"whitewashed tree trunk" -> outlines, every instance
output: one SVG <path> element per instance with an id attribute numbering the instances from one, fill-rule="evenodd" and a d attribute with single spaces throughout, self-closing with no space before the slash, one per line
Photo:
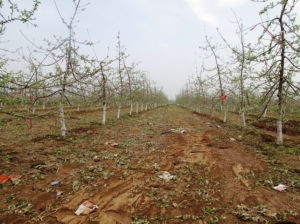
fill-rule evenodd
<path id="1" fill-rule="evenodd" d="M 45 100 L 43 103 L 43 110 L 45 110 L 46 104 Z"/>
<path id="2" fill-rule="evenodd" d="M 245 114 L 246 113 L 242 112 L 241 115 L 243 127 L 246 127 L 246 123 Z"/>
<path id="3" fill-rule="evenodd" d="M 120 119 L 121 105 L 120 103 L 118 106 L 117 119 Z"/>
<path id="4" fill-rule="evenodd" d="M 80 106 L 81 105 L 77 104 L 77 112 L 81 111 L 80 110 Z"/>
<path id="5" fill-rule="evenodd" d="M 264 112 L 263 117 L 265 118 L 267 114 L 267 109 L 268 111 L 267 107 Z"/>
<path id="6" fill-rule="evenodd" d="M 137 101 L 136 106 L 136 112 L 138 115 L 139 111 L 139 103 Z"/>
<path id="7" fill-rule="evenodd" d="M 130 106 L 130 110 L 129 115 L 131 116 L 132 115 L 133 107 L 133 103 L 131 101 Z"/>
<path id="8" fill-rule="evenodd" d="M 226 123 L 227 119 L 227 110 L 225 108 L 224 112 L 223 123 Z"/>
<path id="9" fill-rule="evenodd" d="M 144 110 L 144 105 L 142 103 L 141 108 L 141 112 L 145 111 Z"/>
<path id="10" fill-rule="evenodd" d="M 277 120 L 277 139 L 276 143 L 279 145 L 282 145 L 283 144 L 283 140 L 282 127 L 282 122 L 281 120 Z"/>
<path id="11" fill-rule="evenodd" d="M 36 106 L 34 105 L 32 109 L 32 113 L 35 114 Z"/>
<path id="12" fill-rule="evenodd" d="M 102 125 L 105 125 L 106 123 L 106 103 L 104 103 L 103 108 L 102 121 Z"/>
<path id="13" fill-rule="evenodd" d="M 149 110 L 148 109 L 148 104 L 146 104 L 145 111 Z"/>
<path id="14" fill-rule="evenodd" d="M 59 119 L 61 126 L 61 135 L 64 139 L 66 135 L 66 129 L 67 131 L 65 121 L 65 119 L 63 105 L 60 101 L 59 108 Z"/>

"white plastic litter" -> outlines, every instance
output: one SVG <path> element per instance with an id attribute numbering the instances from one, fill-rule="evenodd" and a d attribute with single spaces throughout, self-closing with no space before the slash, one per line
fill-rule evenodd
<path id="1" fill-rule="evenodd" d="M 175 177 L 175 176 L 170 174 L 170 173 L 166 171 L 162 171 L 158 177 L 167 181 L 169 181 Z"/>
<path id="2" fill-rule="evenodd" d="M 235 141 L 235 139 L 234 138 L 230 138 L 230 141 Z"/>
<path id="3" fill-rule="evenodd" d="M 285 190 L 286 190 L 287 187 L 285 185 L 281 184 L 280 184 L 277 186 L 273 187 L 273 189 L 274 189 L 281 192 Z"/>
<path id="4" fill-rule="evenodd" d="M 182 128 L 178 128 L 174 129 L 170 129 L 166 131 L 163 132 L 163 134 L 176 133 L 181 133 L 179 134 L 187 133 L 185 132 L 187 131 Z"/>
<path id="5" fill-rule="evenodd" d="M 75 212 L 75 214 L 79 216 L 80 215 L 88 215 L 93 212 L 97 209 L 98 209 L 98 206 L 88 201 L 84 201 L 78 208 Z"/>

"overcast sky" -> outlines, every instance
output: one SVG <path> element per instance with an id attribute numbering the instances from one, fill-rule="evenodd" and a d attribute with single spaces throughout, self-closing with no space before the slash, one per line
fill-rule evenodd
<path id="1" fill-rule="evenodd" d="M 130 55 L 131 61 L 142 61 L 140 67 L 148 73 L 151 79 L 164 89 L 165 93 L 171 98 L 175 97 L 194 70 L 196 62 L 200 65 L 202 53 L 197 50 L 199 45 L 203 45 L 203 39 L 206 34 L 216 41 L 220 41 L 216 32 L 216 26 L 230 40 L 234 41 L 235 29 L 233 22 L 233 10 L 242 19 L 246 28 L 254 25 L 260 21 L 258 13 L 264 4 L 254 3 L 249 0 L 88 0 L 82 0 L 82 3 L 90 3 L 78 18 L 81 22 L 77 25 L 76 32 L 80 40 L 89 39 L 89 34 L 93 41 L 97 42 L 96 49 L 99 55 L 105 54 L 108 46 L 113 54 L 115 50 L 117 32 L 121 31 L 121 40 Z M 35 17 L 38 27 L 16 23 L 8 27 L 4 38 L 10 42 L 5 45 L 11 47 L 21 46 L 25 47 L 30 45 L 21 35 L 20 30 L 36 43 L 40 43 L 42 39 L 56 35 L 65 35 L 66 30 L 61 24 L 52 0 L 41 0 L 41 5 Z M 71 0 L 57 0 L 61 13 L 68 17 L 72 11 Z M 260 31 L 249 31 L 249 36 L 256 37 Z M 21 1 L 31 3 L 29 0 Z"/>

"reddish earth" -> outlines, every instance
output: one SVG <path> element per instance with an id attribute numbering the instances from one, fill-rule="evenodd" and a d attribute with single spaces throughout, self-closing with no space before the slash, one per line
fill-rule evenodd
<path id="1" fill-rule="evenodd" d="M 300 135 L 300 121 L 294 120 L 283 121 L 283 133 L 291 135 Z M 261 128 L 271 131 L 276 131 L 277 127 L 276 126 L 276 119 L 271 118 L 267 118 L 255 122 L 252 124 L 256 127 Z"/>
<path id="2" fill-rule="evenodd" d="M 20 183 L 5 183 L 0 188 L 0 223 L 66 223 L 75 224 L 84 223 L 123 224 L 154 223 L 192 223 L 199 224 L 222 223 L 299 223 L 300 217 L 300 151 L 298 142 L 293 137 L 285 147 L 277 147 L 272 143 L 273 136 L 268 133 L 251 129 L 241 129 L 229 124 L 224 124 L 174 106 L 168 106 L 129 117 L 124 115 L 121 120 L 114 119 L 115 113 L 109 117 L 107 126 L 98 125 L 102 114 L 98 111 L 72 113 L 68 122 L 69 133 L 67 139 L 61 139 L 57 134 L 58 126 L 54 117 L 35 123 L 33 130 L 28 130 L 22 120 L 9 121 L 0 131 L 1 174 L 22 174 Z M 99 208 L 93 213 L 87 216 L 77 216 L 73 213 L 85 199 L 95 203 Z M 173 179 L 167 181 L 158 177 L 163 170 L 173 175 Z M 279 192 L 271 188 L 279 184 L 285 184 L 288 189 L 283 192 Z M 165 130 L 180 128 L 186 129 L 186 133 L 166 133 Z M 53 187 L 50 183 L 60 179 L 61 185 Z M 104 144 L 109 141 L 120 143 L 114 147 Z"/>

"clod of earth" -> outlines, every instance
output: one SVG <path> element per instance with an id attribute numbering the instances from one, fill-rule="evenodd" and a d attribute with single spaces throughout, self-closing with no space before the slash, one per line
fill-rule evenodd
<path id="1" fill-rule="evenodd" d="M 111 141 L 107 141 L 109 142 L 105 142 L 105 145 L 110 145 L 108 146 L 114 147 L 118 146 L 118 143 Z"/>

